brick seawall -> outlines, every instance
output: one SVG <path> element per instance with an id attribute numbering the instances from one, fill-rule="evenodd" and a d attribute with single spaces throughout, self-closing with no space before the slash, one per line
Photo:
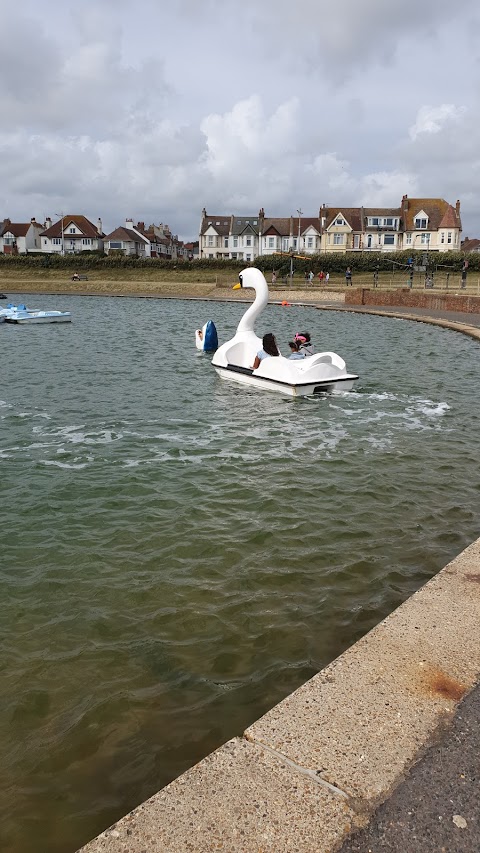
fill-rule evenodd
<path id="1" fill-rule="evenodd" d="M 345 305 L 399 306 L 413 308 L 429 309 L 435 311 L 458 312 L 480 314 L 480 296 L 472 296 L 465 294 L 418 292 L 413 291 L 409 288 L 403 288 L 392 291 L 383 291 L 379 289 L 359 288 L 345 291 Z"/>

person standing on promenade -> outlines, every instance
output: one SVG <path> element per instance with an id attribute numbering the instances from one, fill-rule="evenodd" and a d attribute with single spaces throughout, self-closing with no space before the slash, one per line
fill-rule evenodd
<path id="1" fill-rule="evenodd" d="M 272 272 L 271 284 L 274 285 L 276 284 L 276 273 L 274 269 Z"/>
<path id="2" fill-rule="evenodd" d="M 352 275 L 351 268 L 347 267 L 345 274 L 346 286 L 352 285 Z"/>

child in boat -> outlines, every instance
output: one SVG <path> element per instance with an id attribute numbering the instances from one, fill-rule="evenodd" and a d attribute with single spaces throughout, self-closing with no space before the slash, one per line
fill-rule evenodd
<path id="1" fill-rule="evenodd" d="M 291 360 L 300 360 L 305 358 L 305 353 L 300 351 L 300 345 L 298 341 L 292 341 L 288 343 L 291 350 L 291 354 L 288 358 Z"/>
<path id="2" fill-rule="evenodd" d="M 306 356 L 313 355 L 314 351 L 313 343 L 312 345 L 311 341 L 311 337 L 309 332 L 301 332 L 295 334 L 294 341 L 299 344 L 299 351 L 302 355 Z"/>
<path id="3" fill-rule="evenodd" d="M 279 356 L 280 354 L 275 337 L 272 333 L 267 333 L 263 336 L 262 343 L 262 349 L 258 351 L 253 364 L 253 370 L 257 369 L 264 358 L 274 356 Z"/>

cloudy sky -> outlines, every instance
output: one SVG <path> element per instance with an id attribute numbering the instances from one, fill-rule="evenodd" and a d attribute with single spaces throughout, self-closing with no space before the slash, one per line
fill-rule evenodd
<path id="1" fill-rule="evenodd" d="M 477 0 L 397 0 L 345 0 L 340 4 L 325 0 L 143 0 L 84 0 L 80 3 L 0 0 L 0 217 L 20 221 L 62 213 L 83 213 L 95 222 L 100 215 L 108 232 L 129 217 L 148 222 L 166 222 L 183 240 L 197 239 L 202 207 L 210 213 L 256 213 L 263 206 L 268 216 L 316 215 L 321 204 L 398 206 L 404 192 L 411 196 L 441 196 L 451 202 L 461 199 L 464 236 L 480 236 L 480 5 Z"/>

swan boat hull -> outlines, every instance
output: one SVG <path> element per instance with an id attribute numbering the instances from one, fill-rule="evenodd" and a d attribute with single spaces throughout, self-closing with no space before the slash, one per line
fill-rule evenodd
<path id="1" fill-rule="evenodd" d="M 233 288 L 251 288 L 255 290 L 255 299 L 253 304 L 249 307 L 239 323 L 234 337 L 219 347 L 212 360 L 212 364 L 220 378 L 265 390 L 273 391 L 292 397 L 303 397 L 331 391 L 350 391 L 358 376 L 347 371 L 345 361 L 337 354 L 331 351 L 319 353 L 299 359 L 290 359 L 280 356 L 263 358 L 257 368 L 253 369 L 256 355 L 262 347 L 262 341 L 255 332 L 255 323 L 268 302 L 268 287 L 261 271 L 255 268 L 246 268 L 239 274 L 239 284 Z"/>
<path id="2" fill-rule="evenodd" d="M 259 370 L 255 371 L 235 365 L 229 364 L 223 367 L 215 365 L 215 369 L 220 378 L 229 381 L 233 381 L 263 390 L 270 390 L 291 397 L 304 397 L 329 392 L 348 391 L 352 390 L 354 382 L 358 379 L 358 375 L 339 372 L 337 376 L 325 377 L 320 375 L 316 377 L 298 377 L 297 381 L 287 381 L 281 378 L 274 378 L 261 375 Z"/>

